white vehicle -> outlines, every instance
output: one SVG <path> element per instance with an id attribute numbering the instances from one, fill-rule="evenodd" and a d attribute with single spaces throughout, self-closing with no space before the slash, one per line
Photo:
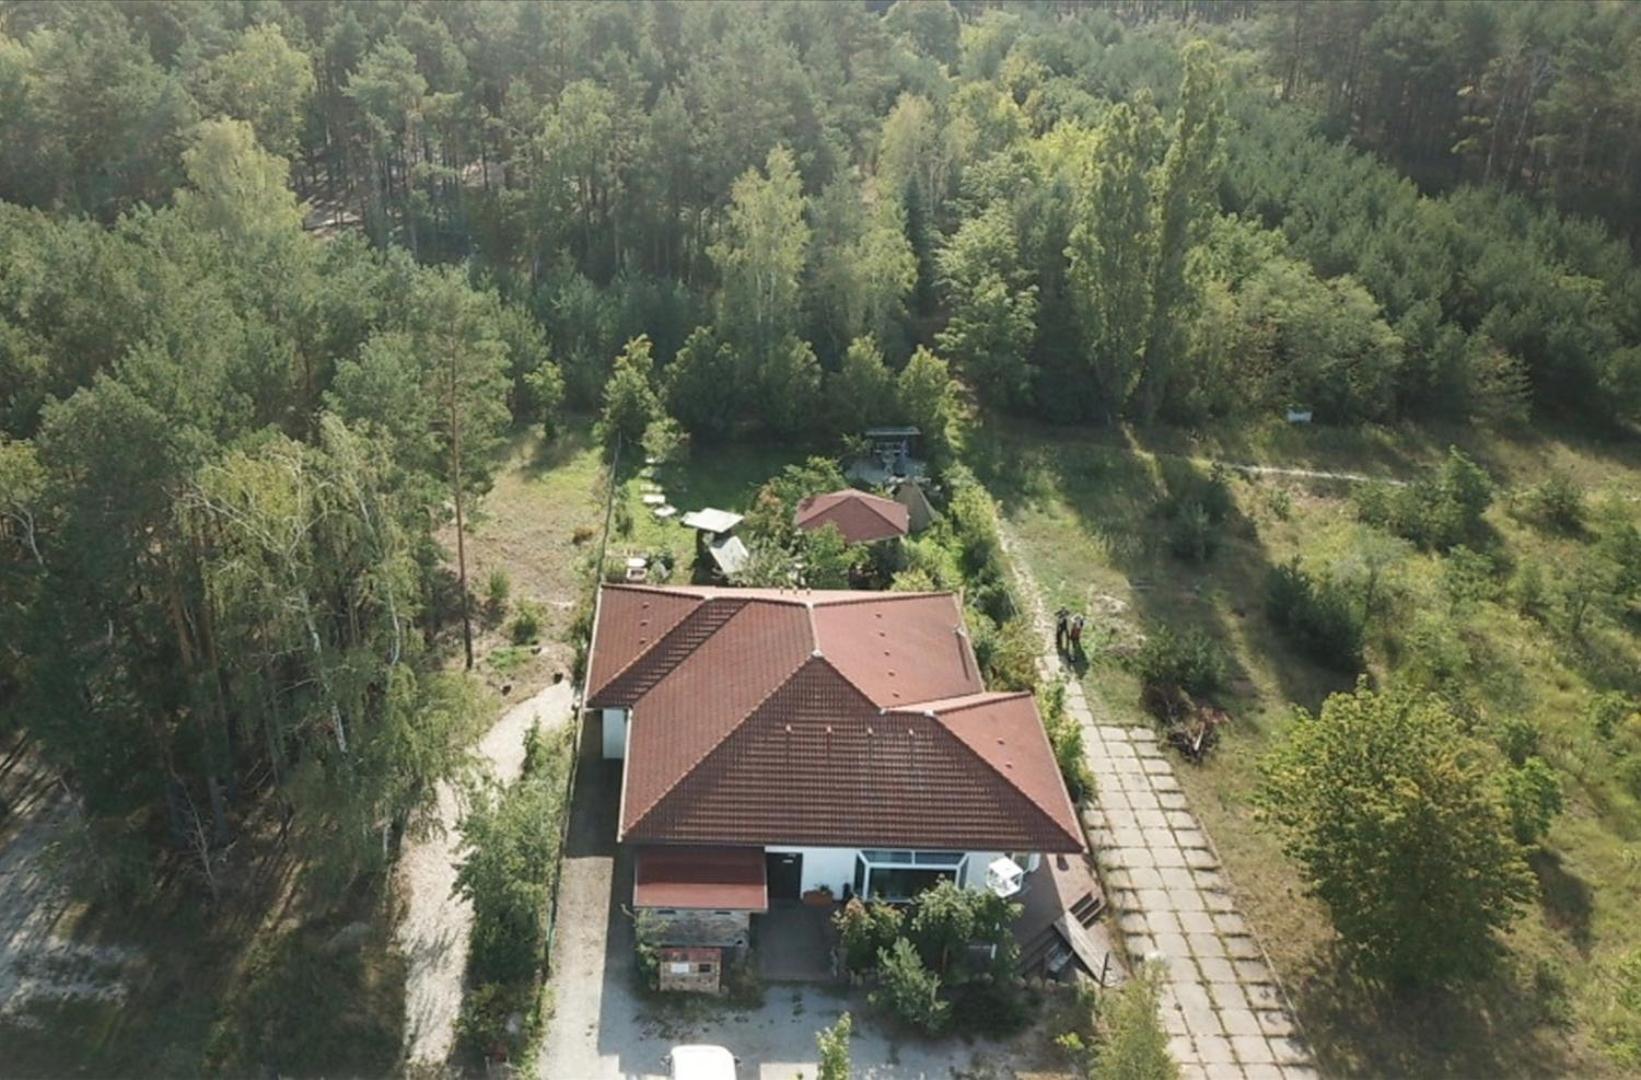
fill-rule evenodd
<path id="1" fill-rule="evenodd" d="M 663 1060 L 668 1067 L 670 1080 L 736 1080 L 736 1068 L 738 1061 L 725 1047 L 713 1045 L 683 1045 L 675 1047 Z"/>

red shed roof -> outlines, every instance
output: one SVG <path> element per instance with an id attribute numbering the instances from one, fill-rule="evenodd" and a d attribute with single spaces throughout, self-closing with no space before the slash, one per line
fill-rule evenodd
<path id="1" fill-rule="evenodd" d="M 622 838 L 650 843 L 864 845 L 988 850 L 1081 851 L 1081 832 L 1030 694 L 986 694 L 955 596 L 948 593 L 817 592 L 606 585 L 602 590 L 589 667 L 587 705 L 632 709 L 621 813 Z"/>
<path id="2" fill-rule="evenodd" d="M 813 530 L 830 523 L 836 527 L 845 540 L 854 543 L 869 543 L 907 535 L 909 530 L 909 511 L 906 506 L 893 500 L 850 488 L 826 494 L 808 497 L 799 503 L 793 522 L 798 529 Z"/>
<path id="3" fill-rule="evenodd" d="M 706 909 L 762 912 L 768 908 L 764 853 L 760 848 L 670 846 L 639 848 L 635 855 L 634 906 L 646 908 Z"/>

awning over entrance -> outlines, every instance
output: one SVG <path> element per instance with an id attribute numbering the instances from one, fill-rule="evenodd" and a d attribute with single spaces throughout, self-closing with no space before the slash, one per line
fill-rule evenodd
<path id="1" fill-rule="evenodd" d="M 639 848 L 635 854 L 634 906 L 638 908 L 701 909 L 763 912 L 769 908 L 764 853 L 761 848 L 656 846 Z"/>

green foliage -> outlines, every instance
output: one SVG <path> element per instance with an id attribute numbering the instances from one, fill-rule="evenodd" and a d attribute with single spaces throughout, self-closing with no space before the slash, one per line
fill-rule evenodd
<path id="1" fill-rule="evenodd" d="M 1465 542 L 1473 542 L 1482 535 L 1482 518 L 1493 497 L 1493 484 L 1486 472 L 1454 447 L 1442 465 L 1401 488 L 1392 488 L 1381 485 L 1364 485 L 1357 497 L 1357 511 L 1362 520 L 1387 529 L 1423 547 L 1444 551 Z"/>
<path id="2" fill-rule="evenodd" d="M 1554 770 L 1541 757 L 1529 756 L 1520 764 L 1508 770 L 1504 777 L 1504 801 L 1508 811 L 1514 836 L 1524 846 L 1538 844 L 1548 832 L 1553 820 L 1563 809 L 1563 796 L 1560 782 Z"/>
<path id="3" fill-rule="evenodd" d="M 566 780 L 573 750 L 565 733 L 543 736 L 534 726 L 526 736 L 526 752 L 520 777 L 503 790 L 490 783 L 472 791 L 469 808 L 459 825 L 462 846 L 453 891 L 471 903 L 474 914 L 467 974 L 469 986 L 458 1027 L 471 1050 L 487 1054 L 502 1045 L 513 1059 L 537 1036 L 541 972 L 545 962 L 547 905 L 559 867 L 562 816 L 566 813 Z M 519 1031 L 509 1032 L 505 1025 L 515 1011 L 525 1020 Z"/>
<path id="4" fill-rule="evenodd" d="M 538 605 L 527 601 L 521 603 L 509 629 L 509 637 L 515 645 L 525 645 L 533 643 L 540 638 L 542 613 Z"/>
<path id="5" fill-rule="evenodd" d="M 832 1026 L 817 1033 L 816 1039 L 820 1057 L 816 1080 L 850 1080 L 852 1073 L 851 1057 L 849 1046 L 853 1031 L 853 1022 L 850 1014 L 845 1011 Z"/>
<path id="6" fill-rule="evenodd" d="M 1225 674 L 1225 657 L 1212 639 L 1197 628 L 1178 635 L 1168 626 L 1159 626 L 1147 634 L 1144 642 L 1134 658 L 1134 669 L 1145 687 L 1169 690 L 1182 689 L 1194 695 L 1207 695 L 1223 686 Z"/>
<path id="7" fill-rule="evenodd" d="M 1584 492 L 1566 473 L 1553 469 L 1539 482 L 1521 494 L 1521 509 L 1528 518 L 1547 527 L 1574 535 L 1583 529 L 1586 512 Z"/>
<path id="8" fill-rule="evenodd" d="M 845 966 L 851 973 L 862 974 L 874 968 L 881 952 L 890 947 L 901 934 L 903 919 L 902 910 L 881 901 L 875 901 L 868 905 L 856 897 L 850 899 L 833 917 L 833 923 L 838 932 L 844 955 Z"/>
<path id="9" fill-rule="evenodd" d="M 923 434 L 923 443 L 929 456 L 938 462 L 951 452 L 955 440 L 960 437 L 955 389 L 946 361 L 926 349 L 919 348 L 901 371 L 897 381 L 897 401 L 900 414 L 907 423 L 920 429 Z"/>
<path id="10" fill-rule="evenodd" d="M 629 341 L 615 361 L 614 369 L 604 389 L 604 405 L 599 424 L 599 438 L 605 445 L 613 448 L 618 441 L 630 450 L 640 447 L 644 433 L 652 423 L 664 415 L 658 398 L 651 383 L 653 366 L 650 341 L 645 335 Z"/>
<path id="11" fill-rule="evenodd" d="M 554 438 L 558 430 L 566 390 L 564 377 L 558 365 L 544 360 L 524 377 L 529 399 L 529 414 L 541 423 L 544 436 L 549 441 Z"/>
<path id="12" fill-rule="evenodd" d="M 1364 688 L 1328 698 L 1319 714 L 1299 713 L 1290 732 L 1263 763 L 1260 805 L 1302 873 L 1308 888 L 1329 911 L 1346 956 L 1363 973 L 1397 985 L 1431 985 L 1476 972 L 1497 952 L 1497 935 L 1512 923 L 1531 894 L 1531 878 L 1513 833 L 1513 819 L 1499 792 L 1499 771 L 1451 712 L 1437 700 L 1402 694 L 1379 694 Z M 1529 801 L 1528 822 L 1535 824 L 1543 803 Z"/>
<path id="13" fill-rule="evenodd" d="M 1139 967 L 1132 977 L 1117 988 L 1106 992 L 1099 999 L 1097 1011 L 1099 1043 L 1090 1077 L 1094 1080 L 1176 1080 L 1180 1071 L 1169 1050 L 1168 1039 L 1159 1015 L 1162 976 L 1153 963 Z"/>
<path id="14" fill-rule="evenodd" d="M 1496 599 L 1499 594 L 1496 565 L 1493 559 L 1485 554 L 1473 551 L 1462 544 L 1450 550 L 1442 561 L 1441 574 L 1441 585 L 1448 598 L 1450 609 L 1454 614 L 1465 614 L 1472 610 L 1476 605 Z"/>
<path id="15" fill-rule="evenodd" d="M 1093 775 L 1086 760 L 1082 725 L 1065 709 L 1065 684 L 1062 678 L 1038 689 L 1037 697 L 1038 707 L 1063 781 L 1074 803 L 1082 804 L 1094 791 Z"/>
<path id="16" fill-rule="evenodd" d="M 1272 569 L 1266 581 L 1265 610 L 1268 618 L 1293 646 L 1318 663 L 1345 672 L 1358 671 L 1362 662 L 1363 632 L 1361 621 L 1343 590 L 1329 578 L 1312 576 L 1300 566 L 1297 557 L 1289 563 Z"/>
<path id="17" fill-rule="evenodd" d="M 1028 355 L 1036 330 L 1037 290 L 1021 266 L 1013 225 L 1001 205 L 964 222 L 941 250 L 937 259 L 951 315 L 935 343 L 956 362 L 990 402 L 1006 407 L 1027 401 L 1035 374 Z"/>
<path id="18" fill-rule="evenodd" d="M 1641 703 L 1621 692 L 1607 692 L 1593 696 L 1585 710 L 1586 725 L 1604 741 L 1611 741 L 1626 718 L 1641 715 Z"/>
<path id="19" fill-rule="evenodd" d="M 1224 466 L 1216 464 L 1206 476 L 1192 468 L 1172 471 L 1168 477 L 1170 490 L 1159 502 L 1159 509 L 1165 521 L 1165 535 L 1169 549 L 1176 557 L 1193 562 L 1204 562 L 1218 549 L 1222 527 L 1234 506 Z"/>
<path id="20" fill-rule="evenodd" d="M 486 580 L 486 606 L 497 613 L 504 611 L 511 594 L 511 579 L 505 569 L 497 567 L 490 572 Z"/>
<path id="21" fill-rule="evenodd" d="M 907 938 L 898 938 L 892 945 L 880 950 L 878 959 L 879 987 L 870 994 L 871 1003 L 885 1007 L 899 1022 L 926 1035 L 940 1035 L 948 1028 L 951 1016 L 951 1004 L 940 996 L 942 979 L 928 969 L 917 948 Z"/>
<path id="22" fill-rule="evenodd" d="M 960 951 L 969 945 L 1002 944 L 1008 936 L 1010 924 L 1020 911 L 1020 907 L 986 890 L 963 889 L 950 880 L 942 880 L 917 896 L 907 929 L 908 936 L 926 962 L 941 977 L 949 977 Z"/>

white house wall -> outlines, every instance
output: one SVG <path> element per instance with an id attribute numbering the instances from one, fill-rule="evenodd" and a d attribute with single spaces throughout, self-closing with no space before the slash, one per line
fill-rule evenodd
<path id="1" fill-rule="evenodd" d="M 819 848 L 766 846 L 766 852 L 783 854 L 796 853 L 802 855 L 801 876 L 801 891 L 815 890 L 823 884 L 832 890 L 834 896 L 841 896 L 844 883 L 848 883 L 852 886 L 857 848 Z"/>

